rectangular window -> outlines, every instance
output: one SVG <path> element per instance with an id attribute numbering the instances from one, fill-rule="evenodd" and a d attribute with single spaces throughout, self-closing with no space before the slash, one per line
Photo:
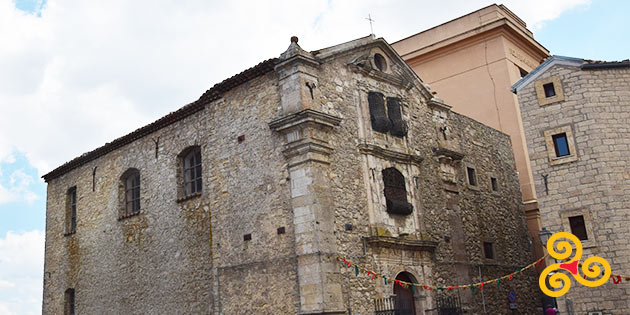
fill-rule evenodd
<path id="1" fill-rule="evenodd" d="M 125 214 L 127 216 L 138 213 L 140 210 L 140 175 L 138 171 L 133 171 L 125 178 L 125 197 L 126 201 Z"/>
<path id="2" fill-rule="evenodd" d="M 387 97 L 386 102 L 387 100 L 387 105 L 388 115 L 392 126 L 390 132 L 394 136 L 399 137 L 403 137 L 407 135 L 407 124 L 403 121 L 402 116 L 401 107 L 399 98 L 391 97 Z"/>
<path id="3" fill-rule="evenodd" d="M 570 153 L 568 145 L 567 137 L 566 133 L 562 133 L 554 135 L 553 134 L 552 138 L 556 155 L 556 157 L 568 156 Z"/>
<path id="4" fill-rule="evenodd" d="M 498 192 L 498 183 L 496 178 L 492 177 L 491 178 L 491 186 L 492 190 L 496 192 L 497 190 Z"/>
<path id="5" fill-rule="evenodd" d="M 71 234 L 76 232 L 77 218 L 77 195 L 76 186 L 69 189 L 67 193 L 66 217 L 66 234 Z"/>
<path id="6" fill-rule="evenodd" d="M 588 240 L 584 218 L 582 215 L 570 217 L 568 217 L 571 230 L 572 235 L 573 234 L 581 240 Z"/>
<path id="7" fill-rule="evenodd" d="M 372 129 L 378 132 L 385 133 L 389 132 L 391 128 L 391 123 L 387 116 L 386 111 L 384 100 L 384 94 L 377 92 L 368 92 L 368 102 L 369 106 L 371 123 Z"/>
<path id="8" fill-rule="evenodd" d="M 467 166 L 467 171 L 468 181 L 469 185 L 474 186 L 478 185 L 477 184 L 476 179 L 476 172 L 474 168 L 468 167 Z"/>
<path id="9" fill-rule="evenodd" d="M 483 242 L 484 257 L 487 259 L 494 259 L 493 243 L 489 242 Z"/>
<path id="10" fill-rule="evenodd" d="M 547 98 L 556 96 L 555 88 L 553 83 L 546 83 L 548 84 L 544 84 L 543 87 L 546 99 Z"/>
<path id="11" fill-rule="evenodd" d="M 68 289 L 65 291 L 64 298 L 64 314 L 67 315 L 74 315 L 75 313 L 75 290 L 73 289 Z"/>
<path id="12" fill-rule="evenodd" d="M 189 195 L 197 193 L 201 193 L 202 189 L 202 170 L 201 151 L 197 148 L 185 156 L 184 161 L 184 191 L 185 195 Z"/>

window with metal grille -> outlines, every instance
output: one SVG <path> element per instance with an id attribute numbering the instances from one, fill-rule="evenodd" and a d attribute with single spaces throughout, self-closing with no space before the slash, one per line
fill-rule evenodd
<path id="1" fill-rule="evenodd" d="M 202 169 L 201 152 L 199 147 L 193 147 L 184 155 L 183 162 L 184 188 L 184 193 L 186 196 L 202 192 Z"/>
<path id="2" fill-rule="evenodd" d="M 123 178 L 124 183 L 125 199 L 125 216 L 128 216 L 139 213 L 140 209 L 140 172 L 136 169 L 129 169 L 125 174 Z"/>
<path id="3" fill-rule="evenodd" d="M 64 315 L 74 315 L 75 313 L 75 290 L 72 288 L 65 290 L 64 297 Z"/>
<path id="4" fill-rule="evenodd" d="M 384 99 L 384 95 L 379 92 L 368 92 L 368 101 L 370 112 L 370 117 L 372 129 L 378 132 L 387 133 L 391 128 L 391 123 L 387 116 L 385 109 Z"/>
<path id="5" fill-rule="evenodd" d="M 387 103 L 388 115 L 392 126 L 390 132 L 394 136 L 399 137 L 403 137 L 407 135 L 407 124 L 403 121 L 402 116 L 400 101 L 400 99 L 395 97 L 387 97 Z"/>
<path id="6" fill-rule="evenodd" d="M 394 136 L 399 137 L 403 137 L 407 135 L 408 127 L 406 123 L 402 118 L 401 103 L 399 98 L 395 97 L 389 97 L 385 98 L 383 94 L 379 92 L 368 92 L 368 99 L 372 129 L 378 132 L 385 133 L 389 132 Z"/>
<path id="7" fill-rule="evenodd" d="M 566 133 L 561 133 L 559 134 L 553 135 L 552 138 L 556 155 L 556 157 L 568 156 L 570 154 L 567 137 Z"/>
<path id="8" fill-rule="evenodd" d="M 77 220 L 77 191 L 76 186 L 69 188 L 67 194 L 66 217 L 66 235 L 72 234 L 76 232 Z"/>
<path id="9" fill-rule="evenodd" d="M 570 217 L 568 218 L 570 223 L 571 233 L 573 234 L 581 240 L 588 240 L 588 236 L 587 233 L 584 219 L 583 215 L 578 215 L 580 216 L 576 216 Z"/>
<path id="10" fill-rule="evenodd" d="M 396 168 L 387 168 L 382 171 L 384 186 L 384 192 L 386 199 L 387 212 L 394 214 L 405 215 L 411 214 L 413 208 L 411 204 L 407 202 L 407 195 L 404 176 Z"/>

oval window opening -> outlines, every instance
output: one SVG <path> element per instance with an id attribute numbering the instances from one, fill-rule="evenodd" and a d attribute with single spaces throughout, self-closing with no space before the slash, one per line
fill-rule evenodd
<path id="1" fill-rule="evenodd" d="M 380 54 L 376 53 L 374 56 L 374 63 L 376 67 L 379 71 L 385 71 L 387 68 L 387 64 L 385 58 Z"/>

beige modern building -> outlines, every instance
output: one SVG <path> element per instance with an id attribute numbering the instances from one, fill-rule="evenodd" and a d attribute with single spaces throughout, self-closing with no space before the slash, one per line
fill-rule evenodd
<path id="1" fill-rule="evenodd" d="M 510 135 L 519 178 L 529 231 L 534 241 L 538 241 L 537 235 L 541 225 L 532 175 L 517 98 L 510 92 L 510 87 L 549 56 L 549 51 L 535 40 L 531 31 L 527 29 L 525 22 L 503 5 L 494 4 L 393 43 L 392 46 L 422 79 L 447 103 L 453 106 L 451 110 L 465 115 Z M 534 246 L 536 256 L 543 254 L 540 246 Z"/>
<path id="2" fill-rule="evenodd" d="M 514 85 L 523 114 L 530 159 L 539 194 L 539 206 L 544 226 L 551 232 L 570 232 L 579 238 L 583 246 L 582 262 L 587 263 L 585 259 L 592 256 L 602 257 L 610 263 L 613 274 L 630 275 L 630 227 L 628 223 L 630 216 L 630 121 L 630 61 L 612 62 L 600 62 L 554 55 Z M 630 277 L 615 277 L 597 288 L 582 286 L 574 281 L 567 295 L 557 299 L 561 314 L 630 314 Z"/>

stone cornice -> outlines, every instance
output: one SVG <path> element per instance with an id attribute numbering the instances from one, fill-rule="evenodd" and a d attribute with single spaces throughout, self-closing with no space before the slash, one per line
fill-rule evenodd
<path id="1" fill-rule="evenodd" d="M 435 108 L 440 109 L 446 111 L 450 111 L 452 106 L 445 104 L 441 99 L 434 97 L 427 102 L 427 105 L 431 108 Z"/>
<path id="2" fill-rule="evenodd" d="M 292 166 L 309 161 L 314 161 L 329 164 L 328 157 L 334 149 L 325 142 L 313 139 L 302 139 L 286 144 L 283 152 L 286 158 L 290 160 Z"/>
<path id="3" fill-rule="evenodd" d="M 401 238 L 394 237 L 388 236 L 374 236 L 370 237 L 367 237 L 366 240 L 369 245 L 377 247 L 390 248 L 401 249 L 415 251 L 434 251 L 438 244 L 438 243 L 434 241 L 420 240 Z"/>
<path id="4" fill-rule="evenodd" d="M 358 145 L 359 151 L 364 154 L 368 154 L 380 157 L 386 159 L 391 160 L 395 160 L 402 163 L 411 164 L 415 164 L 419 165 L 423 159 L 422 157 L 414 154 L 410 154 L 387 149 L 373 144 L 363 143 Z"/>
<path id="5" fill-rule="evenodd" d="M 292 64 L 297 62 L 301 62 L 308 65 L 316 68 L 320 66 L 321 63 L 317 60 L 307 56 L 301 55 L 295 55 L 285 60 L 281 60 L 275 67 L 276 70 L 280 68 L 286 67 Z"/>
<path id="6" fill-rule="evenodd" d="M 353 64 L 349 64 L 348 66 L 355 71 L 363 74 L 377 80 L 395 85 L 395 86 L 406 89 L 413 87 L 413 83 L 403 79 L 403 78 L 376 70 L 367 68 L 368 67 L 363 67 Z"/>
<path id="7" fill-rule="evenodd" d="M 338 117 L 314 110 L 310 109 L 306 109 L 299 112 L 287 115 L 283 117 L 274 120 L 268 123 L 270 128 L 275 131 L 282 131 L 304 124 L 313 124 L 326 127 L 334 127 L 339 125 L 342 119 Z"/>
<path id="8" fill-rule="evenodd" d="M 433 152 L 435 156 L 440 157 L 448 157 L 452 159 L 453 160 L 462 160 L 465 156 L 465 154 L 451 150 L 444 148 L 433 148 Z"/>

